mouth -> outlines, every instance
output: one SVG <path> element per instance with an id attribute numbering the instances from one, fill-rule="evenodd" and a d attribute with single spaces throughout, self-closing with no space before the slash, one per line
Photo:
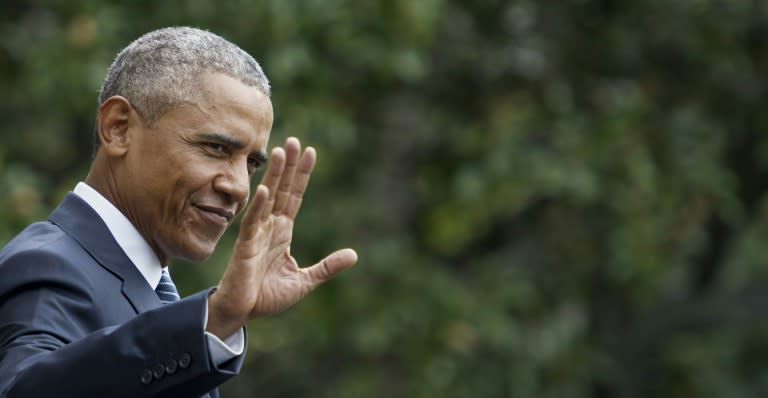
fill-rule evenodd
<path id="1" fill-rule="evenodd" d="M 214 223 L 226 226 L 232 220 L 234 216 L 234 212 L 231 210 L 213 206 L 201 205 L 193 205 L 206 219 Z"/>

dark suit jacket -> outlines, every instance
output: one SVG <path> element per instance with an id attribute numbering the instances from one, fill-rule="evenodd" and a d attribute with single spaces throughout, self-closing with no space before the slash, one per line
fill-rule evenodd
<path id="1" fill-rule="evenodd" d="M 201 292 L 174 303 L 163 305 L 136 267 L 132 264 L 95 211 L 71 192 L 46 221 L 32 224 L 9 243 L 0 253 L 0 397 L 182 397 L 218 396 L 217 386 L 238 373 L 244 356 L 238 357 L 218 367 L 210 361 L 203 328 L 203 320 L 208 291 Z"/>

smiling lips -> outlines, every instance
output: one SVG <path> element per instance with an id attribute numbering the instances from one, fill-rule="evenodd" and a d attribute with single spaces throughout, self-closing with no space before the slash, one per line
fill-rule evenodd
<path id="1" fill-rule="evenodd" d="M 194 205 L 194 207 L 198 209 L 205 218 L 217 224 L 226 225 L 231 221 L 235 214 L 232 210 L 222 208 L 213 206 L 201 205 Z"/>

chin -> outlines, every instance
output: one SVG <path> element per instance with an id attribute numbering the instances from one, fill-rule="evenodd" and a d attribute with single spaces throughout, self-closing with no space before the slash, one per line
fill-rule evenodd
<path id="1" fill-rule="evenodd" d="M 211 255 L 213 253 L 211 250 L 210 252 L 202 253 L 197 253 L 180 256 L 179 259 L 189 262 L 195 263 L 199 263 L 204 261 L 208 259 Z"/>
<path id="2" fill-rule="evenodd" d="M 179 249 L 175 258 L 186 261 L 191 262 L 198 263 L 204 261 L 210 257 L 213 253 L 218 242 L 217 240 L 216 242 L 203 244 L 192 245 L 188 245 Z"/>
<path id="3" fill-rule="evenodd" d="M 176 259 L 195 263 L 204 261 L 212 255 L 218 244 L 223 233 L 214 233 L 207 231 L 202 231 L 188 228 L 177 232 L 175 236 L 171 236 L 165 242 L 166 253 L 169 253 L 169 259 L 173 260 Z"/>

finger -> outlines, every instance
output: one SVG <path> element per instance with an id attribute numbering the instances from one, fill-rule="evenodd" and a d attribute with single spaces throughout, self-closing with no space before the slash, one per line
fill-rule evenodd
<path id="1" fill-rule="evenodd" d="M 276 193 L 278 189 L 278 185 L 283 174 L 286 161 L 286 154 L 282 147 L 277 147 L 272 150 L 269 163 L 268 168 L 262 179 L 261 184 L 265 186 L 268 190 L 269 194 L 263 210 L 261 213 L 261 218 L 263 219 L 270 214 L 274 205 Z"/>
<path id="2" fill-rule="evenodd" d="M 285 213 L 290 219 L 295 219 L 301 205 L 304 193 L 305 193 L 312 171 L 316 163 L 316 153 L 313 147 L 307 147 L 302 156 L 297 167 L 291 188 L 290 195 L 286 206 Z"/>
<path id="3" fill-rule="evenodd" d="M 285 165 L 276 194 L 273 210 L 272 213 L 277 214 L 282 213 L 287 203 L 290 193 L 290 188 L 299 158 L 300 152 L 300 145 L 299 140 L 293 137 L 289 137 L 286 142 L 285 146 L 286 158 Z"/>
<path id="4" fill-rule="evenodd" d="M 259 222 L 261 213 L 265 211 L 265 207 L 269 195 L 268 188 L 261 184 L 259 184 L 254 194 L 253 199 L 247 208 L 241 222 L 239 238 L 246 240 L 249 240 L 255 237 L 258 230 Z"/>
<path id="5" fill-rule="evenodd" d="M 358 259 L 357 253 L 353 249 L 348 248 L 339 250 L 331 254 L 318 263 L 310 267 L 304 268 L 303 270 L 308 273 L 313 284 L 313 287 L 334 277 L 344 270 L 354 265 Z"/>

